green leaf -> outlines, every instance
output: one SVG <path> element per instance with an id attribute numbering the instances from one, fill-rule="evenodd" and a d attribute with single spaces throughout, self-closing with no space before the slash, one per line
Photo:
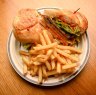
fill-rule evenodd
<path id="1" fill-rule="evenodd" d="M 78 26 L 72 27 L 68 24 L 63 22 L 57 18 L 53 18 L 52 21 L 56 26 L 65 32 L 71 34 L 78 36 L 82 35 L 80 33 L 80 28 Z"/>
<path id="2" fill-rule="evenodd" d="M 27 50 L 29 50 L 31 48 L 31 44 L 27 43 L 28 44 L 23 44 L 23 47 Z"/>

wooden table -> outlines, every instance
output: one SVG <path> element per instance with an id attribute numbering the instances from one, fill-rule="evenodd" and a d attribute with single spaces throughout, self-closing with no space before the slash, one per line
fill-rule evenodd
<path id="1" fill-rule="evenodd" d="M 0 95 L 96 95 L 96 0 L 0 0 Z M 62 85 L 62 86 L 50 88 L 40 88 L 33 85 L 29 83 L 24 80 L 15 72 L 10 63 L 8 58 L 6 48 L 8 37 L 9 34 L 12 29 L 12 21 L 18 10 L 22 8 L 41 8 L 43 7 L 58 7 L 68 9 L 72 9 L 76 10 L 77 8 L 81 8 L 80 11 L 85 14 L 85 15 L 88 19 L 89 23 L 88 32 L 90 40 L 90 48 L 91 46 L 90 56 L 88 61 L 85 67 L 81 73 L 74 79 L 67 83 Z"/>

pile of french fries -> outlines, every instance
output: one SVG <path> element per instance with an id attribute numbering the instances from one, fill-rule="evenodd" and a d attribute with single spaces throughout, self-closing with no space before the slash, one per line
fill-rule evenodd
<path id="1" fill-rule="evenodd" d="M 62 73 L 66 73 L 66 74 L 74 72 L 75 68 L 79 65 L 77 63 L 79 60 L 79 54 L 81 54 L 81 50 L 75 47 L 70 46 L 66 46 L 62 45 L 57 41 L 56 40 L 52 41 L 51 40 L 49 36 L 48 37 L 48 32 L 47 30 L 43 30 L 41 34 L 40 35 L 40 40 L 41 44 L 37 44 L 37 45 L 33 47 L 27 52 L 20 50 L 20 54 L 21 54 L 24 65 L 23 63 L 23 71 L 24 75 L 29 74 L 33 77 L 36 76 L 38 76 L 38 83 L 42 83 L 44 79 L 48 78 L 50 76 L 54 76 L 62 74 Z"/>

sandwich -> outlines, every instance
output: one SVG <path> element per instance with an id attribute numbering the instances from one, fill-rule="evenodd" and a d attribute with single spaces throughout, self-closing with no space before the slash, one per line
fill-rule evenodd
<path id="1" fill-rule="evenodd" d="M 79 10 L 73 11 L 72 11 L 61 9 L 51 9 L 49 10 L 45 10 L 43 14 L 40 13 L 41 15 L 44 19 L 46 23 L 46 26 L 50 28 L 51 30 L 52 28 L 52 32 L 55 37 L 57 37 L 57 39 L 60 39 L 61 43 L 65 45 L 73 45 L 79 42 L 80 42 L 80 40 L 81 36 L 85 33 L 88 27 L 88 22 L 85 16 L 79 12 L 77 11 Z"/>
<path id="2" fill-rule="evenodd" d="M 79 12 L 77 11 L 73 11 L 61 9 L 52 9 L 44 10 L 43 14 L 42 12 L 41 14 L 38 10 L 34 9 L 21 9 L 15 17 L 13 21 L 13 33 L 16 39 L 19 41 L 23 43 L 40 43 L 39 34 L 43 32 L 42 31 L 46 29 L 47 31 L 48 29 L 48 34 L 51 40 L 54 41 L 51 39 L 55 38 L 60 41 L 61 44 L 66 45 L 73 45 L 79 42 L 81 37 L 86 31 L 88 27 L 88 22 L 85 16 Z"/>

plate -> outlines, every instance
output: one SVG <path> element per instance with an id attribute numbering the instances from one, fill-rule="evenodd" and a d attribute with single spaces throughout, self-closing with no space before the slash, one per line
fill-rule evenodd
<path id="1" fill-rule="evenodd" d="M 82 54 L 80 54 L 80 58 L 79 65 L 76 69 L 75 72 L 74 72 L 70 75 L 64 76 L 64 75 L 57 77 L 51 77 L 49 78 L 41 84 L 38 84 L 38 78 L 37 76 L 35 77 L 30 76 L 29 74 L 25 76 L 23 74 L 23 64 L 21 56 L 19 54 L 20 43 L 16 40 L 12 32 L 11 32 L 8 39 L 7 47 L 7 51 L 10 62 L 12 66 L 15 70 L 22 78 L 31 83 L 41 86 L 56 86 L 67 82 L 71 80 L 79 74 L 80 72 L 84 67 L 87 62 L 89 55 L 90 48 L 89 45 L 89 38 L 87 33 L 86 33 L 82 36 L 81 41 L 78 45 L 77 47 L 81 48 L 82 50 Z M 51 8 L 44 8 L 42 9 L 37 10 L 40 12 L 43 12 L 44 10 L 53 9 Z"/>

